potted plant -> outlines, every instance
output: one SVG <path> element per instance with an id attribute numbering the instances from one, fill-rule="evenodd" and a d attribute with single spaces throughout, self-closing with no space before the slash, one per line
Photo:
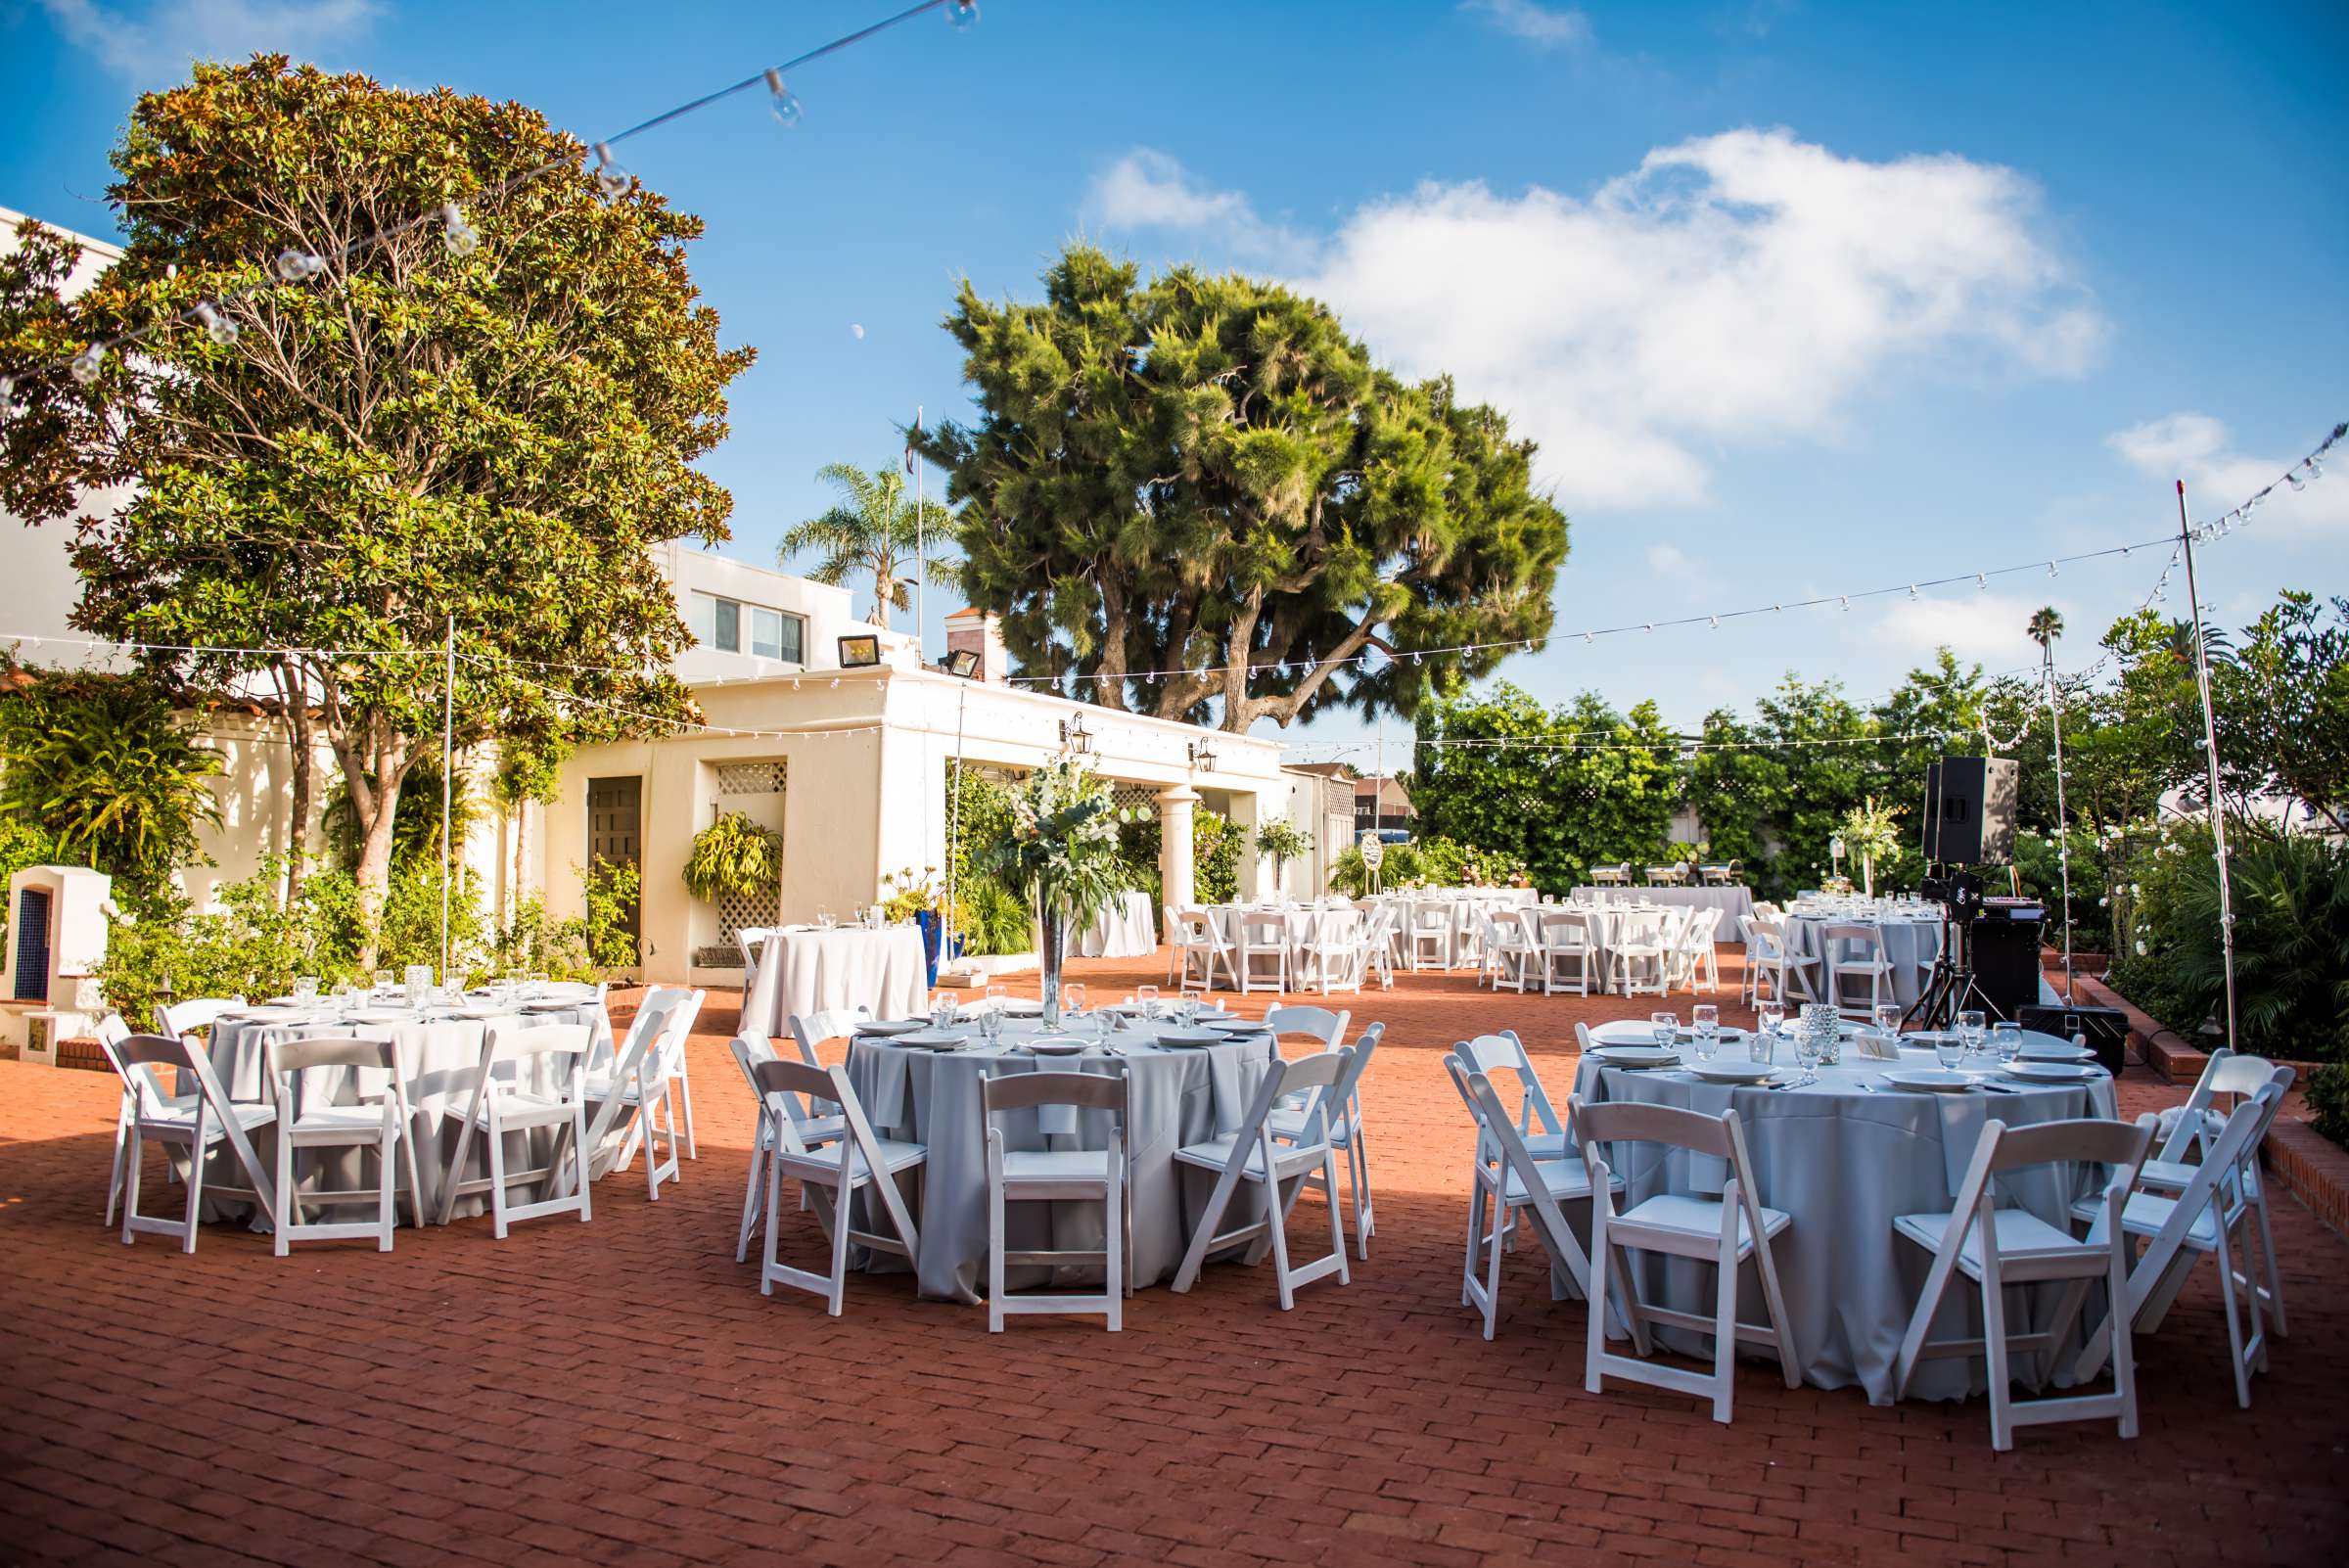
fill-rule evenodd
<path id="1" fill-rule="evenodd" d="M 782 838 L 741 812 L 720 812 L 715 820 L 696 834 L 681 875 L 691 895 L 712 902 L 727 895 L 746 896 L 780 889 Z"/>
<path id="2" fill-rule="evenodd" d="M 1306 855 L 1313 849 L 1313 840 L 1286 820 L 1271 820 L 1259 825 L 1254 838 L 1254 846 L 1259 854 L 1271 856 L 1275 867 L 1274 888 L 1276 892 L 1285 891 L 1285 864 L 1288 859 Z"/>
<path id="3" fill-rule="evenodd" d="M 993 837 L 979 846 L 973 869 L 995 878 L 1024 898 L 1036 916 L 1044 1021 L 1050 1026 L 1059 1022 L 1060 978 L 1070 927 L 1091 921 L 1128 883 L 1116 830 L 1123 815 L 1113 806 L 1108 786 L 1089 772 L 1080 758 L 1065 752 L 1016 785 L 1010 797 L 1011 816 Z"/>
<path id="4" fill-rule="evenodd" d="M 910 866 L 884 877 L 879 895 L 884 918 L 891 923 L 910 921 L 922 931 L 928 986 L 935 988 L 941 958 L 950 959 L 959 955 L 959 942 L 955 951 L 944 951 L 942 945 L 945 926 L 946 905 L 935 867 L 925 867 L 917 874 Z"/>

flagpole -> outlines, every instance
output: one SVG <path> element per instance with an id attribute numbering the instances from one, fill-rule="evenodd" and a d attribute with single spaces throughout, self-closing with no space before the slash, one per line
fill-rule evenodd
<path id="1" fill-rule="evenodd" d="M 907 453 L 917 479 L 917 504 L 916 621 L 917 664 L 921 663 L 926 646 L 926 547 L 924 535 L 926 501 L 926 473 L 916 445 L 922 432 L 923 409 L 918 404 L 912 436 L 908 442 Z"/>
<path id="2" fill-rule="evenodd" d="M 2204 738 L 2209 810 L 2218 877 L 2226 1002 L 2226 1044 L 2230 1049 L 2236 1047 L 2236 992 L 2230 869 L 2220 790 L 2220 773 L 2209 665 L 2194 567 L 2192 531 L 2188 520 L 2185 486 L 2182 480 L 2176 483 L 2181 530 L 2181 540 L 2191 618 L 2197 682 L 2205 725 Z"/>

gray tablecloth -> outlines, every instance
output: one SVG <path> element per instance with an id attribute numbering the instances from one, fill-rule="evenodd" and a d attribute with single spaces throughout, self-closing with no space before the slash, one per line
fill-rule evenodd
<path id="1" fill-rule="evenodd" d="M 444 1111 L 463 1111 L 479 1068 L 485 1031 L 492 1020 L 525 1021 L 520 1009 L 488 1017 L 409 1016 L 384 1022 L 326 1019 L 299 1021 L 220 1020 L 212 1026 L 207 1048 L 221 1084 L 232 1099 L 273 1101 L 275 1089 L 266 1080 L 267 1046 L 279 1041 L 318 1037 L 392 1041 L 398 1047 L 411 1118 L 409 1131 L 426 1217 L 437 1218 L 449 1161 L 463 1128 Z M 375 1155 L 369 1150 L 299 1150 L 296 1166 L 301 1190 L 370 1188 L 377 1180 Z M 609 1055 L 609 1030 L 603 1009 L 584 987 L 560 989 L 550 999 L 562 1004 L 530 1008 L 527 1022 L 584 1024 L 599 1032 L 598 1050 Z M 360 1093 L 384 1087 L 381 1072 L 314 1069 L 305 1094 L 328 1094 L 331 1103 L 355 1103 Z M 224 1145 L 207 1168 L 207 1179 L 245 1184 Z M 244 1218 L 251 1205 L 206 1199 L 207 1220 Z M 262 1127 L 253 1134 L 256 1151 L 265 1163 L 275 1160 L 274 1127 Z M 462 1199 L 454 1208 L 455 1218 L 486 1213 L 489 1198 L 483 1194 Z M 533 1132 L 529 1152 L 533 1166 L 548 1150 L 551 1133 Z M 395 1186 L 395 1210 L 404 1224 L 410 1216 L 405 1176 Z M 486 1174 L 484 1151 L 479 1138 L 469 1159 L 475 1176 Z M 516 1144 L 509 1163 L 518 1166 L 525 1153 Z"/>
<path id="2" fill-rule="evenodd" d="M 1742 886 L 1641 887 L 1579 888 L 1574 891 L 1579 899 L 1587 900 L 1595 899 L 1610 904 L 1628 904 L 1643 899 L 1658 904 L 1723 909 L 1724 915 L 1715 935 L 1717 944 L 1742 942 L 1738 921 L 1752 914 L 1753 902 L 1749 890 Z"/>
<path id="3" fill-rule="evenodd" d="M 1922 1286 L 1931 1256 L 1892 1230 L 1900 1214 L 1949 1211 L 1985 1121 L 1993 1116 L 2010 1126 L 2117 1113 L 2112 1082 L 2102 1077 L 2084 1086 L 1945 1096 L 1881 1088 L 1888 1062 L 1848 1060 L 1841 1067 L 1820 1069 L 1821 1084 L 1801 1089 L 1735 1088 L 1697 1082 L 1685 1074 L 1634 1071 L 1583 1061 L 1574 1091 L 1589 1101 L 1627 1099 L 1717 1113 L 1732 1104 L 1741 1114 L 1761 1203 L 1790 1214 L 1793 1223 L 1772 1244 L 1804 1378 L 1822 1389 L 1861 1384 L 1873 1404 L 1892 1404 L 1898 1349 Z M 1619 1147 L 1628 1207 L 1659 1193 L 1719 1194 L 1723 1163 L 1653 1145 Z M 2084 1171 L 2047 1166 L 2001 1180 L 2001 1203 L 2024 1207 L 2060 1229 L 2090 1177 Z M 1678 1310 L 1712 1314 L 1714 1269 L 1685 1261 L 1639 1254 L 1644 1298 Z M 1911 1397 L 1953 1399 L 1983 1391 L 1981 1363 L 1953 1358 L 1921 1361 L 1911 1381 Z M 2009 1314 L 2009 1330 L 2020 1334 L 2045 1323 L 2064 1286 L 2013 1287 L 2024 1308 Z M 1978 1297 L 1968 1288 L 1950 1291 L 1936 1337 L 1979 1331 Z M 1758 1281 L 1750 1267 L 1741 1275 L 1740 1318 L 1751 1323 L 1765 1320 Z M 1706 1337 L 1664 1329 L 1664 1343 L 1685 1354 L 1710 1354 Z M 1933 1066 L 1929 1052 L 1909 1052 L 1901 1066 Z M 1645 1026 L 1596 1034 L 1640 1040 Z M 2092 1306 L 2083 1322 L 2096 1322 L 2102 1310 Z"/>
<path id="4" fill-rule="evenodd" d="M 914 1215 L 922 1242 L 915 1271 L 923 1297 L 976 1302 L 988 1256 L 986 1143 L 980 1108 L 980 1080 L 995 1074 L 1068 1070 L 1126 1075 L 1131 1086 L 1128 1135 L 1131 1232 L 1128 1255 L 1137 1288 L 1169 1279 L 1180 1263 L 1216 1175 L 1174 1163 L 1175 1149 L 1237 1129 L 1272 1056 L 1270 1037 L 1257 1036 L 1226 1045 L 1192 1048 L 1156 1047 L 1145 1025 L 1113 1036 L 1122 1056 L 1090 1052 L 1080 1058 L 1036 1057 L 1011 1043 L 1036 1028 L 1015 1021 L 1002 1047 L 942 1052 L 862 1038 L 851 1042 L 849 1076 L 877 1134 L 928 1145 Z M 1099 1203 L 1022 1203 L 1006 1213 L 1014 1248 L 1088 1249 L 1103 1243 Z M 1111 1123 L 1107 1113 L 1053 1107 L 1003 1114 L 998 1120 L 1015 1148 L 1105 1148 Z M 1016 1289 L 1047 1284 L 1042 1268 L 1012 1269 L 1008 1283 Z M 1244 1185 L 1221 1228 L 1242 1223 L 1255 1190 Z M 901 1269 L 901 1259 L 869 1254 L 859 1267 Z M 1076 1282 L 1083 1271 L 1071 1269 L 1063 1282 Z"/>
<path id="5" fill-rule="evenodd" d="M 1827 927 L 1841 925 L 1869 925 L 1879 930 L 1885 953 L 1892 965 L 1893 992 L 1904 1008 L 1913 1003 L 1924 989 L 1939 951 L 1940 930 L 1938 919 L 1910 920 L 1904 919 L 1872 920 L 1859 917 L 1789 914 L 1784 921 L 1789 950 L 1793 955 L 1819 958 L 1819 964 L 1808 973 L 1823 1000 L 1827 985 L 1823 934 Z"/>
<path id="6" fill-rule="evenodd" d="M 927 1010 L 927 962 L 920 929 L 911 923 L 873 930 L 849 925 L 828 930 L 798 926 L 777 929 L 762 945 L 759 964 L 746 989 L 739 1031 L 756 1038 L 783 1035 L 789 1017 L 824 1010 L 868 1007 L 876 1020 L 901 1020 Z"/>

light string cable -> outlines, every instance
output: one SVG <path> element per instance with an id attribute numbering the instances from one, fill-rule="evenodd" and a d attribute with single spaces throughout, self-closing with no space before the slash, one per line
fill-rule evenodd
<path id="1" fill-rule="evenodd" d="M 514 666 L 530 664 L 459 651 L 458 661 L 477 666 L 554 699 L 559 704 L 589 708 L 645 725 L 671 729 L 681 734 L 694 733 L 735 738 L 777 739 L 817 739 L 878 732 L 887 726 L 879 722 L 845 726 L 811 726 L 783 730 L 729 726 L 649 713 L 545 684 L 516 672 Z M 805 679 L 828 680 L 831 688 L 843 684 L 840 675 L 799 677 Z"/>
<path id="2" fill-rule="evenodd" d="M 168 328 L 197 322 L 225 344 L 235 341 L 235 325 L 220 315 L 218 305 L 321 275 L 332 262 L 344 262 L 404 235 L 437 224 L 442 226 L 448 247 L 459 254 L 469 254 L 479 240 L 457 203 L 450 202 L 324 253 L 289 248 L 270 262 L 267 279 L 209 299 L 112 337 L 91 341 L 74 354 L 37 361 L 0 377 L 0 422 L 16 412 L 16 386 L 23 380 L 68 370 L 83 386 L 96 381 L 108 353 L 135 346 Z M 943 11 L 959 29 L 978 19 L 976 0 L 920 0 L 900 11 L 588 144 L 597 161 L 594 172 L 600 189 L 609 198 L 625 191 L 628 177 L 612 157 L 612 148 L 762 84 L 773 95 L 773 113 L 786 126 L 798 122 L 800 103 L 785 87 L 782 73 L 840 52 L 931 11 Z M 574 158 L 552 159 L 516 173 L 475 195 L 474 203 L 493 202 L 533 181 L 577 164 Z"/>
<path id="3" fill-rule="evenodd" d="M 2165 534 L 2103 548 L 1862 589 L 1622 624 L 1554 630 L 1538 637 L 1483 641 L 1375 655 L 1387 664 L 1419 663 L 1426 657 L 1481 652 L 1532 650 L 1580 637 L 1588 644 L 1599 637 L 1698 625 L 1716 628 L 1724 622 L 1833 605 L 1848 611 L 1855 602 L 1900 595 L 1920 599 L 1924 590 L 1972 582 L 1977 589 L 1987 589 L 1990 578 L 2033 572 L 2055 576 L 2061 566 L 2126 557 L 2141 549 L 2172 544 L 2174 567 L 2176 534 Z M 2349 431 L 2349 423 L 2340 423 L 2313 450 L 2242 503 L 2194 529 L 2196 543 L 2227 536 L 2281 485 L 2298 492 L 2323 474 L 2323 461 Z M 1177 668 L 1116 673 L 1068 671 L 1060 674 L 1011 676 L 1013 683 L 1037 685 L 1211 676 L 1227 668 L 1209 663 Z M 1312 671 L 1323 663 L 1310 658 L 1247 664 L 1246 673 Z M 1369 669 L 1374 654 L 1366 652 L 1327 664 L 1330 672 L 1349 668 Z M 2167 589 L 2166 570 L 2159 587 Z"/>

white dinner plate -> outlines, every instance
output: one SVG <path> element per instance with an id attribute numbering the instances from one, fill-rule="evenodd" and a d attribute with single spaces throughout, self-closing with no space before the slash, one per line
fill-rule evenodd
<path id="1" fill-rule="evenodd" d="M 2046 1043 L 2026 1042 L 2018 1052 L 2019 1060 L 2057 1063 L 2076 1063 L 2096 1060 L 2095 1051 L 2065 1043 L 2050 1042 Z"/>
<path id="2" fill-rule="evenodd" d="M 1160 1045 L 1180 1048 L 1201 1048 L 1229 1042 L 1226 1036 L 1216 1031 L 1174 1029 L 1158 1032 L 1154 1041 Z"/>
<path id="3" fill-rule="evenodd" d="M 967 1042 L 970 1037 L 967 1033 L 959 1030 L 937 1030 L 922 1029 L 887 1037 L 894 1044 L 932 1049 L 954 1049 Z"/>
<path id="4" fill-rule="evenodd" d="M 2102 1076 L 2099 1070 L 2080 1063 L 2038 1060 L 2016 1060 L 2001 1069 L 2005 1076 L 2022 1081 L 2051 1084 L 2069 1084 L 2085 1082 Z"/>
<path id="5" fill-rule="evenodd" d="M 1034 1054 L 1040 1056 L 1074 1056 L 1081 1055 L 1093 1048 L 1088 1042 L 1069 1038 L 1045 1038 L 1027 1042 L 1024 1048 Z"/>
<path id="6" fill-rule="evenodd" d="M 372 1009 L 355 1011 L 346 1016 L 348 1022 L 360 1025 L 387 1025 L 407 1020 L 415 1015 L 404 1010 Z"/>
<path id="7" fill-rule="evenodd" d="M 1940 1068 L 1913 1068 L 1886 1071 L 1883 1082 L 1896 1087 L 1925 1092 L 1954 1093 L 1971 1091 L 1979 1086 L 1977 1080 L 1965 1073 Z"/>
<path id="8" fill-rule="evenodd" d="M 1237 1018 L 1206 1022 L 1204 1027 L 1229 1035 L 1253 1034 L 1263 1032 L 1267 1026 L 1260 1020 L 1250 1020 Z"/>
<path id="9" fill-rule="evenodd" d="M 1717 1061 L 1686 1064 L 1686 1070 L 1696 1077 L 1707 1082 L 1735 1084 L 1757 1084 L 1772 1077 L 1778 1069 L 1771 1063 Z"/>
<path id="10" fill-rule="evenodd" d="M 859 1023 L 854 1030 L 855 1035 L 882 1038 L 905 1037 L 929 1029 L 929 1021 L 925 1019 L 884 1022 L 870 1021 Z"/>
<path id="11" fill-rule="evenodd" d="M 1608 1066 L 1631 1068 L 1657 1068 L 1678 1065 L 1681 1059 L 1679 1052 L 1654 1045 L 1627 1045 L 1598 1046 L 1591 1053 L 1593 1057 Z"/>

